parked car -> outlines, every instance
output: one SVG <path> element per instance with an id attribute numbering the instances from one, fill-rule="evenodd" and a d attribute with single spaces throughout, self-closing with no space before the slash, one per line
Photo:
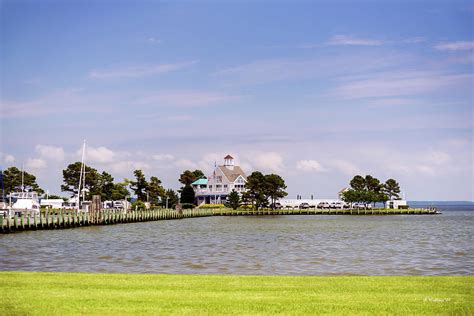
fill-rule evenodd
<path id="1" fill-rule="evenodd" d="M 276 202 L 276 203 L 270 205 L 271 208 L 274 209 L 282 209 L 282 205 L 280 203 Z"/>
<path id="2" fill-rule="evenodd" d="M 346 203 L 338 201 L 339 202 L 335 202 L 331 203 L 330 208 L 335 209 L 344 209 L 346 206 L 347 208 Z"/>
<path id="3" fill-rule="evenodd" d="M 328 209 L 330 208 L 330 204 L 327 202 L 320 202 L 319 204 L 318 202 L 317 208 L 320 209 Z"/>
<path id="4" fill-rule="evenodd" d="M 352 208 L 357 209 L 371 209 L 372 207 L 373 206 L 369 203 L 370 204 L 360 203 L 354 203 L 352 206 Z"/>
<path id="5" fill-rule="evenodd" d="M 299 209 L 308 209 L 310 207 L 309 204 L 304 202 L 305 203 L 301 203 L 299 206 Z"/>

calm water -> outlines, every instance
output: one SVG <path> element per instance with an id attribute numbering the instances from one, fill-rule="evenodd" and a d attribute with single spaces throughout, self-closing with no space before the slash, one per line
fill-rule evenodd
<path id="1" fill-rule="evenodd" d="M 438 216 L 273 216 L 251 217 L 216 217 L 163 221 L 63 230 L 27 232 L 0 236 L 0 270 L 117 272 L 138 273 L 256 274 L 289 275 L 328 275 L 351 274 L 374 275 L 474 275 L 474 210 L 471 206 L 440 206 L 444 213 Z"/>

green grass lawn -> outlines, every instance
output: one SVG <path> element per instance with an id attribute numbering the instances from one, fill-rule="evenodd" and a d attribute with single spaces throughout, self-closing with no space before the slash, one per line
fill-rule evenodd
<path id="1" fill-rule="evenodd" d="M 353 276 L 318 277 L 186 275 L 122 274 L 0 272 L 0 315 L 24 315 L 28 314 L 47 315 L 84 314 L 91 315 L 166 314 L 210 315 L 219 314 L 299 314 L 303 315 L 316 314 L 339 314 L 343 315 L 366 314 L 401 314 L 412 315 L 427 314 L 474 315 L 474 277 L 375 277 Z"/>

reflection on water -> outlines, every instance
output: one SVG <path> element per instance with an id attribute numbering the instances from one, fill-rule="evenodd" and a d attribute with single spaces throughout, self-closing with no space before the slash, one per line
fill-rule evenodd
<path id="1" fill-rule="evenodd" d="M 273 216 L 251 217 L 213 217 L 104 226 L 65 230 L 27 232 L 0 236 L 0 270 L 112 272 L 143 273 L 251 274 L 290 275 L 329 275 L 350 274 L 379 275 L 474 275 L 474 243 L 473 239 L 474 211 L 448 211 L 438 216 Z"/>

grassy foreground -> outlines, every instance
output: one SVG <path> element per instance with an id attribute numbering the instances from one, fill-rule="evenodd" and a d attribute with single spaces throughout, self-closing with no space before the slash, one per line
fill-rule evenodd
<path id="1" fill-rule="evenodd" d="M 449 314 L 474 315 L 474 277 L 369 277 L 349 276 L 323 277 L 249 276 L 120 274 L 0 272 L 0 315 L 45 315 L 84 314 L 109 315 L 142 314 L 186 314 L 190 315 L 203 314 L 305 314 L 408 314 Z"/>

